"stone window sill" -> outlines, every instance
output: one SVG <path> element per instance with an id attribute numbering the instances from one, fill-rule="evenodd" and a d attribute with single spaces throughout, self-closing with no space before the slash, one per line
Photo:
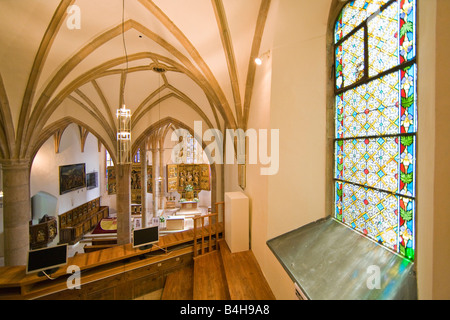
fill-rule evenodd
<path id="1" fill-rule="evenodd" d="M 267 241 L 268 246 L 291 278 L 299 287 L 306 298 L 313 300 L 410 300 L 417 299 L 417 293 L 416 276 L 414 270 L 414 263 L 390 251 L 378 244 L 347 227 L 332 218 L 328 217 L 317 221 Z"/>

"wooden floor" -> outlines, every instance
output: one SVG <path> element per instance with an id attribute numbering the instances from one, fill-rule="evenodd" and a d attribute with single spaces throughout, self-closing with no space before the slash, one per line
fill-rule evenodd
<path id="1" fill-rule="evenodd" d="M 219 251 L 213 251 L 195 259 L 194 262 L 194 273 L 193 296 L 194 300 L 230 300 L 230 297 L 224 270 Z"/>
<path id="2" fill-rule="evenodd" d="M 231 253 L 225 241 L 220 241 L 220 251 L 226 276 L 228 287 L 231 300 L 276 300 L 266 280 L 254 255 L 251 250 L 234 253 Z"/>
<path id="3" fill-rule="evenodd" d="M 167 276 L 164 289 L 160 300 L 193 300 L 193 278 L 194 270 L 193 266 L 191 266 L 170 274 Z"/>
<path id="4" fill-rule="evenodd" d="M 251 250 L 235 253 L 231 253 L 225 241 L 219 241 L 219 247 L 220 249 L 195 258 L 193 268 L 186 269 L 168 276 L 166 282 L 161 299 L 164 300 L 276 300 Z"/>

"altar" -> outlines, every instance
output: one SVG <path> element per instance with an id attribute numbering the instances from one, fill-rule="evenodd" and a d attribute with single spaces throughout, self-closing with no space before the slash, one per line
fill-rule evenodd
<path id="1" fill-rule="evenodd" d="M 181 210 L 188 209 L 197 209 L 197 206 L 198 202 L 196 201 L 183 201 L 185 202 L 180 202 L 181 206 Z"/>

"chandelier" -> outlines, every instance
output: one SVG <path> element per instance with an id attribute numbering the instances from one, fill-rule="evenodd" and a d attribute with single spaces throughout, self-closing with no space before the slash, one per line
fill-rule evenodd
<path id="1" fill-rule="evenodd" d="M 125 1 L 123 0 L 122 21 L 122 36 L 126 60 L 126 71 L 124 75 L 124 79 L 122 93 L 122 99 L 123 103 L 122 107 L 117 110 L 116 114 L 118 122 L 117 130 L 117 160 L 118 164 L 128 164 L 132 163 L 131 152 L 131 111 L 126 108 L 125 101 L 124 93 L 125 89 L 125 84 L 128 73 L 128 58 L 125 40 L 124 29 L 124 21 Z"/>
<path id="2" fill-rule="evenodd" d="M 124 103 L 122 108 L 118 109 L 116 114 L 118 121 L 117 144 L 117 160 L 118 164 L 129 164 L 132 162 L 131 153 L 131 111 L 125 107 Z"/>

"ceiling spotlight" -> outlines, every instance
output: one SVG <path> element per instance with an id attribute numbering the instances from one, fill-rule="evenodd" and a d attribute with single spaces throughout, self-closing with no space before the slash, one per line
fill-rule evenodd
<path id="1" fill-rule="evenodd" d="M 258 65 L 262 65 L 263 58 L 265 57 L 269 58 L 270 56 L 270 50 L 264 53 L 260 56 L 255 59 L 255 63 Z"/>

